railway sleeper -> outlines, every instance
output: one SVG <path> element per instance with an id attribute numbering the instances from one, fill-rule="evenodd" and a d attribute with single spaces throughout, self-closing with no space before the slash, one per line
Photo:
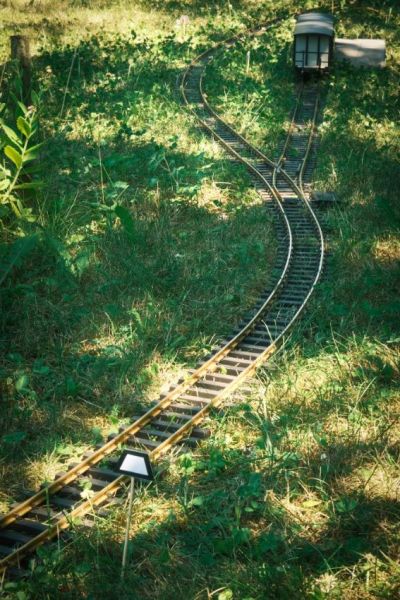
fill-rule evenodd
<path id="1" fill-rule="evenodd" d="M 318 268 L 319 264 L 312 264 L 304 258 L 295 257 L 295 259 L 291 262 L 290 266 L 290 270 L 299 271 L 303 271 L 308 274 L 310 274 L 308 273 L 314 274 L 316 269 Z"/>
<path id="2" fill-rule="evenodd" d="M 0 531 L 0 543 L 3 545 L 8 544 L 8 545 L 12 544 L 12 546 L 18 545 L 22 545 L 31 540 L 32 536 L 27 535 L 8 527 L 8 528 Z"/>
<path id="3" fill-rule="evenodd" d="M 268 333 L 266 332 L 271 331 L 271 327 L 274 327 L 278 329 L 287 325 L 289 320 L 291 320 L 293 315 L 295 311 L 287 309 L 279 308 L 279 300 L 277 300 L 273 307 L 271 311 L 266 314 L 257 324 L 254 331 Z"/>
<path id="4" fill-rule="evenodd" d="M 315 279 L 316 272 L 314 271 L 309 272 L 309 271 L 299 268 L 296 269 L 290 272 L 290 275 L 293 276 L 298 280 L 298 284 L 301 286 L 311 286 L 313 282 Z"/>
<path id="5" fill-rule="evenodd" d="M 300 308 L 303 303 L 305 299 L 307 294 L 293 293 L 285 295 L 284 294 L 281 298 L 282 301 L 287 303 L 291 305 L 297 305 L 299 310 Z"/>
<path id="6" fill-rule="evenodd" d="M 112 482 L 114 480 L 119 476 L 118 472 L 102 467 L 92 467 L 87 471 L 87 475 L 96 480 L 103 480 L 108 483 Z"/>
<path id="7" fill-rule="evenodd" d="M 263 341 L 259 340 L 256 339 L 254 343 L 252 340 L 248 340 L 240 346 L 240 352 L 244 352 L 242 351 L 248 352 L 252 354 L 258 355 L 262 353 L 269 344 L 268 340 Z"/>
<path id="8" fill-rule="evenodd" d="M 70 509 L 77 504 L 78 500 L 60 495 L 60 491 L 59 493 L 51 497 L 51 502 L 49 506 L 54 505 L 61 508 L 62 509 L 67 508 L 65 509 Z"/>
<path id="9" fill-rule="evenodd" d="M 293 298 L 304 301 L 308 294 L 312 288 L 312 286 L 302 287 L 297 287 L 291 286 L 290 290 L 288 289 L 282 297 L 282 298 L 287 299 L 288 297 Z"/>
<path id="10" fill-rule="evenodd" d="M 240 373 L 246 369 L 253 362 L 251 359 L 245 358 L 242 354 L 239 359 L 237 356 L 233 356 L 231 352 L 231 356 L 225 358 L 219 362 L 220 367 L 225 368 L 233 368 Z"/>
<path id="11" fill-rule="evenodd" d="M 290 276 L 288 279 L 287 285 L 284 291 L 284 292 L 299 291 L 307 291 L 311 286 L 311 284 L 314 279 L 314 278 L 307 282 L 308 281 L 298 281 L 297 277 Z"/>
<path id="12" fill-rule="evenodd" d="M 175 402 L 170 405 L 168 410 L 162 412 L 161 415 L 171 418 L 177 418 L 185 420 L 190 420 L 201 408 L 201 406 L 190 406 L 186 404 L 178 402 Z"/>
<path id="13" fill-rule="evenodd" d="M 158 428 L 167 432 L 173 432 L 178 430 L 185 423 L 176 421 L 176 422 L 158 419 L 151 422 L 151 426 Z M 209 437 L 211 430 L 197 427 L 193 427 L 189 436 L 203 439 Z"/>
<path id="14" fill-rule="evenodd" d="M 133 449 L 139 447 L 143 447 L 150 451 L 155 450 L 162 442 L 162 440 L 155 441 L 153 440 L 135 436 L 136 437 L 129 438 L 129 443 L 133 445 Z M 200 441 L 199 438 L 187 437 L 181 437 L 183 438 L 176 443 L 189 449 L 196 447 Z"/>
<path id="15" fill-rule="evenodd" d="M 11 554 L 13 550 L 13 548 L 0 543 L 0 555 L 7 557 L 7 555 Z"/>
<path id="16" fill-rule="evenodd" d="M 245 345 L 247 349 L 250 346 L 254 346 L 260 349 L 260 350 L 264 350 L 270 343 L 270 338 L 267 336 L 259 336 L 255 335 L 248 338 L 247 339 Z"/>
<path id="17" fill-rule="evenodd" d="M 59 511 L 55 511 L 49 506 L 38 506 L 31 509 L 26 515 L 26 517 L 34 519 L 34 518 L 42 521 L 46 521 L 52 519 L 53 519 L 59 515 Z"/>
<path id="18" fill-rule="evenodd" d="M 257 347 L 257 353 L 249 350 L 241 350 L 243 349 L 238 350 L 236 354 L 237 356 L 240 360 L 244 359 L 248 361 L 250 365 L 251 364 L 259 357 L 263 349 L 259 349 L 261 350 L 261 352 L 258 351 L 259 350 Z"/>
<path id="19" fill-rule="evenodd" d="M 171 434 L 180 429 L 183 424 L 181 423 L 172 430 L 168 431 L 166 430 L 162 431 L 161 429 L 145 429 L 140 432 L 141 436 L 145 434 L 146 437 L 159 437 L 162 439 L 167 439 L 171 437 Z M 210 429 L 202 429 L 197 427 L 192 429 L 187 435 L 184 439 L 207 439 L 210 435 Z M 152 426 L 155 426 L 155 423 L 151 423 Z"/>
<path id="20" fill-rule="evenodd" d="M 74 485 L 67 485 L 60 489 L 56 494 L 52 495 L 49 499 L 50 504 L 58 498 L 61 497 L 65 497 L 78 498 L 78 500 L 82 500 L 82 492 L 84 491 L 83 482 L 79 482 L 78 478 L 74 483 Z M 103 489 L 107 483 L 103 481 L 100 489 Z"/>
<path id="21" fill-rule="evenodd" d="M 255 339 L 259 339 L 265 342 L 269 343 L 278 335 L 284 330 L 287 325 L 287 321 L 280 325 L 276 325 L 275 322 L 269 322 L 265 321 L 265 323 L 261 326 L 256 328 L 251 336 L 249 336 L 248 340 Z"/>
<path id="22" fill-rule="evenodd" d="M 189 390 L 179 396 L 179 400 L 184 400 L 193 404 L 197 404 L 200 409 L 210 403 L 216 395 L 215 393 L 213 394 L 210 392 L 206 392 L 206 390 L 204 394 L 191 394 Z"/>
<path id="23" fill-rule="evenodd" d="M 289 311 L 281 309 L 277 311 L 275 304 L 273 313 L 267 314 L 262 320 L 255 328 L 253 333 L 259 335 L 269 335 L 272 327 L 278 329 L 286 327 L 289 321 L 291 321 L 296 311 L 294 310 Z"/>
<path id="24" fill-rule="evenodd" d="M 41 522 L 37 520 L 22 518 L 17 520 L 12 524 L 12 528 L 18 531 L 25 532 L 30 532 L 33 534 L 37 534 L 47 529 L 47 526 Z"/>
<path id="25" fill-rule="evenodd" d="M 218 368 L 219 369 L 218 374 L 226 374 L 233 376 L 234 378 L 238 377 L 241 373 L 246 367 L 240 366 L 242 367 L 237 367 L 233 366 L 230 364 L 224 363 L 223 365 L 221 362 Z M 222 373 L 221 372 L 222 369 Z"/>
<path id="26" fill-rule="evenodd" d="M 211 373 L 206 375 L 205 380 L 206 381 L 212 383 L 216 382 L 225 383 L 227 385 L 236 379 L 236 376 L 234 375 L 227 374 L 218 372 L 217 370 L 216 370 L 211 372 Z"/>
<path id="27" fill-rule="evenodd" d="M 294 267 L 301 267 L 309 269 L 316 269 L 319 267 L 320 261 L 319 257 L 315 256 L 315 254 L 311 252 L 307 254 L 308 253 L 298 253 L 296 249 L 296 255 L 294 259 L 291 264 Z"/>
<path id="28" fill-rule="evenodd" d="M 291 279 L 295 274 L 295 281 L 299 275 L 309 278 L 311 277 L 314 278 L 318 269 L 319 264 L 311 264 L 305 260 L 300 261 L 298 260 L 290 264 L 289 275 Z"/>
<path id="29" fill-rule="evenodd" d="M 106 479 L 99 479 L 92 476 L 88 472 L 83 475 L 85 479 L 86 482 L 87 480 L 90 484 L 90 489 L 92 489 L 95 491 L 99 491 L 108 485 L 110 481 Z M 78 483 L 82 483 L 84 482 L 78 481 Z"/>
<path id="30" fill-rule="evenodd" d="M 198 388 L 208 390 L 214 390 L 212 391 L 217 392 L 221 391 L 227 387 L 232 380 L 233 382 L 233 378 L 231 378 L 230 381 L 224 380 L 226 381 L 220 381 L 205 379 L 207 380 L 199 380 L 196 384 Z"/>

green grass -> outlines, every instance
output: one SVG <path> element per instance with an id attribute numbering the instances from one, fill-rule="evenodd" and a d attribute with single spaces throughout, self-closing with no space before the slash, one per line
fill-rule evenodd
<path id="1" fill-rule="evenodd" d="M 92 9 L 72 2 L 70 13 L 44 3 L 34 16 L 21 12 L 17 19 L 31 32 L 41 23 L 42 50 L 34 61 L 41 95 L 41 135 L 47 140 L 41 160 L 46 187 L 32 204 L 41 229 L 40 242 L 14 269 L 2 291 L 2 392 L 1 500 L 3 509 L 26 488 L 48 479 L 158 394 L 160 387 L 207 352 L 216 337 L 225 335 L 266 283 L 274 253 L 273 231 L 242 170 L 233 165 L 213 143 L 203 137 L 175 99 L 175 78 L 185 63 L 199 51 L 245 24 L 268 17 L 267 6 L 254 2 L 218 3 L 205 10 L 201 3 L 167 2 L 136 7 L 131 22 L 117 17 L 120 10 L 129 12 L 124 2 Z M 400 592 L 400 510 L 398 496 L 400 362 L 398 316 L 399 249 L 397 88 L 399 80 L 398 21 L 394 2 L 334 2 L 340 36 L 386 37 L 389 63 L 384 71 L 358 71 L 337 64 L 325 83 L 327 93 L 319 161 L 313 182 L 316 189 L 334 189 L 343 203 L 327 213 L 329 254 L 326 273 L 305 319 L 273 362 L 274 370 L 261 370 L 247 395 L 236 393 L 230 406 L 210 419 L 211 437 L 194 454 L 164 462 L 156 483 L 137 492 L 131 533 L 131 561 L 124 584 L 118 581 L 126 510 L 116 507 L 108 517 L 97 516 L 90 531 L 76 524 L 69 543 L 42 549 L 27 581 L 6 585 L 8 598 L 181 598 L 231 600 L 275 598 L 350 599 L 396 598 Z M 208 69 L 205 86 L 210 102 L 250 139 L 273 156 L 293 100 L 288 49 L 290 23 L 284 23 L 277 32 L 243 43 L 229 53 L 220 52 Z M 191 21 L 186 40 L 173 26 L 180 14 L 189 14 Z M 251 48 L 251 71 L 245 74 L 245 52 Z M 114 202 L 128 210 L 132 220 L 113 206 Z M 3 242 L 12 243 L 11 221 Z M 270 50 L 264 62 L 263 43 Z"/>
<path id="2" fill-rule="evenodd" d="M 10 272 L 1 295 L 2 388 L 5 403 L 1 421 L 2 451 L 7 462 L 3 479 L 3 510 L 22 488 L 36 485 L 56 471 L 67 447 L 81 449 L 97 440 L 121 419 L 129 419 L 183 368 L 194 364 L 233 327 L 267 284 L 274 257 L 274 234 L 266 212 L 247 179 L 245 171 L 228 161 L 219 147 L 199 133 L 180 103 L 176 87 L 177 77 L 200 41 L 216 33 L 199 19 L 190 26 L 201 29 L 198 35 L 184 39 L 181 31 L 158 29 L 114 35 L 99 30 L 95 38 L 84 36 L 66 44 L 62 38 L 35 57 L 33 68 L 39 99 L 40 136 L 45 142 L 40 158 L 43 192 L 24 200 L 36 216 L 36 223 L 23 225 L 25 235 L 37 231 L 36 244 Z M 9 217 L 4 219 L 2 259 L 11 263 L 16 235 L 23 233 Z M 25 473 L 17 482 L 13 476 L 15 468 Z M 34 462 L 27 469 L 25 456 Z"/>
<path id="3" fill-rule="evenodd" d="M 219 51 L 207 70 L 204 88 L 213 107 L 238 131 L 245 137 L 251 137 L 252 142 L 269 156 L 275 157 L 277 146 L 282 137 L 282 133 L 288 124 L 295 97 L 293 86 L 293 74 L 291 66 L 291 44 L 293 24 L 293 19 L 286 19 L 257 37 L 246 37 L 238 42 L 229 52 L 223 50 Z M 250 64 L 248 72 L 246 66 L 246 55 L 250 51 Z"/>

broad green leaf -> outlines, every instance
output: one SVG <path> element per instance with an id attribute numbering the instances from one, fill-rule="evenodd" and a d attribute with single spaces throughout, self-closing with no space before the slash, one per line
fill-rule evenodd
<path id="1" fill-rule="evenodd" d="M 43 186 L 44 183 L 41 181 L 33 181 L 29 182 L 26 182 L 15 186 L 14 189 L 38 189 Z"/>
<path id="2" fill-rule="evenodd" d="M 202 506 L 204 502 L 204 497 L 202 496 L 197 496 L 193 498 L 192 498 L 189 503 L 189 507 L 196 506 L 194 507 Z"/>
<path id="3" fill-rule="evenodd" d="M 10 141 L 19 147 L 21 147 L 22 143 L 22 141 L 14 130 L 3 123 L 2 122 L 2 127 L 6 135 Z"/>
<path id="4" fill-rule="evenodd" d="M 11 590 L 16 590 L 18 586 L 19 585 L 15 582 L 5 582 L 3 586 L 4 589 L 8 591 Z"/>
<path id="5" fill-rule="evenodd" d="M 37 93 L 33 90 L 31 92 L 31 96 L 33 105 L 37 107 L 39 104 L 39 97 Z"/>
<path id="6" fill-rule="evenodd" d="M 129 186 L 130 185 L 126 182 L 122 181 L 117 181 L 113 183 L 113 187 L 116 188 L 123 189 L 127 189 Z"/>
<path id="7" fill-rule="evenodd" d="M 92 570 L 92 564 L 88 563 L 83 563 L 81 562 L 74 567 L 75 573 L 79 574 L 80 575 L 84 575 L 89 574 Z"/>
<path id="8" fill-rule="evenodd" d="M 42 376 L 43 375 L 48 375 L 50 372 L 50 367 L 45 364 L 44 365 L 43 359 L 36 359 L 34 362 L 32 372 L 36 375 Z"/>
<path id="9" fill-rule="evenodd" d="M 67 394 L 71 396 L 76 396 L 77 393 L 79 388 L 77 382 L 70 376 L 68 376 L 65 382 Z"/>
<path id="10" fill-rule="evenodd" d="M 232 530 L 234 542 L 239 545 L 242 544 L 246 543 L 250 540 L 251 534 L 250 529 L 248 528 L 236 527 L 238 528 L 233 528 L 233 532 Z"/>
<path id="11" fill-rule="evenodd" d="M 17 119 L 17 126 L 20 132 L 27 138 L 29 138 L 31 133 L 31 127 L 27 120 L 24 117 L 20 116 Z"/>
<path id="12" fill-rule="evenodd" d="M 11 353 L 7 354 L 7 359 L 12 362 L 16 364 L 20 364 L 23 362 L 23 358 L 21 354 L 17 352 L 13 353 Z"/>
<path id="13" fill-rule="evenodd" d="M 0 265 L 0 286 L 10 272 L 23 257 L 33 250 L 33 249 L 37 244 L 40 238 L 36 235 L 25 237 L 20 238 L 14 242 L 6 256 L 1 256 Z"/>
<path id="14" fill-rule="evenodd" d="M 20 214 L 23 209 L 23 206 L 19 198 L 12 194 L 11 193 L 5 201 L 5 203 L 10 204 L 13 202 L 16 207 L 19 210 Z M 1 266 L 3 265 L 0 265 L 0 273 L 1 271 Z M 4 204 L 4 199 L 3 202 Z"/>
<path id="15" fill-rule="evenodd" d="M 12 174 L 10 170 L 4 167 L 4 166 L 0 164 L 0 173 L 1 173 L 3 177 L 10 178 Z"/>
<path id="16" fill-rule="evenodd" d="M 100 428 L 98 427 L 93 427 L 91 431 L 93 438 L 93 439 L 95 443 L 99 443 L 103 442 L 103 436 Z"/>
<path id="17" fill-rule="evenodd" d="M 335 508 L 337 512 L 342 514 L 345 513 L 351 512 L 358 506 L 358 502 L 356 499 L 352 498 L 345 497 L 335 503 Z"/>
<path id="18" fill-rule="evenodd" d="M 10 183 L 10 181 L 9 180 L 5 178 L 0 180 L 0 191 L 3 191 L 9 187 Z"/>
<path id="19" fill-rule="evenodd" d="M 16 168 L 20 168 L 22 163 L 22 157 L 20 153 L 12 147 L 8 145 L 4 148 L 4 152 L 9 159 L 18 167 Z"/>
<path id="20" fill-rule="evenodd" d="M 85 270 L 89 267 L 91 259 L 93 252 L 92 248 L 87 248 L 80 252 L 74 260 L 74 270 L 78 275 L 82 275 Z"/>
<path id="21" fill-rule="evenodd" d="M 32 154 L 28 152 L 25 152 L 22 156 L 22 160 L 23 164 L 24 164 L 31 161 L 36 159 L 37 157 L 38 156 L 34 153 Z"/>
<path id="22" fill-rule="evenodd" d="M 28 375 L 24 374 L 17 379 L 17 380 L 15 384 L 15 387 L 18 392 L 22 392 L 28 388 L 29 383 L 29 379 Z"/>
<path id="23" fill-rule="evenodd" d="M 43 146 L 43 142 L 29 148 L 28 149 L 25 153 L 24 156 L 24 162 L 28 160 L 31 160 L 37 157 L 37 151 Z"/>
<path id="24" fill-rule="evenodd" d="M 67 268 L 71 271 L 72 267 L 72 263 L 73 263 L 71 255 L 68 250 L 65 244 L 55 237 L 51 236 L 48 236 L 48 243 L 52 249 L 54 249 L 62 260 L 63 260 Z"/>
<path id="25" fill-rule="evenodd" d="M 218 596 L 218 600 L 233 600 L 233 594 L 232 590 L 228 589 L 225 589 L 225 590 L 219 593 Z"/>
<path id="26" fill-rule="evenodd" d="M 21 442 L 27 435 L 27 433 L 23 431 L 17 431 L 7 434 L 2 437 L 4 443 L 8 444 L 12 444 Z"/>
<path id="27" fill-rule="evenodd" d="M 27 107 L 21 102 L 18 100 L 17 99 L 17 103 L 23 114 L 23 115 L 27 115 L 28 111 Z"/>
<path id="28" fill-rule="evenodd" d="M 115 206 L 115 213 L 119 218 L 124 229 L 129 236 L 134 236 L 135 232 L 135 225 L 132 216 L 129 211 L 125 207 L 121 206 Z"/>
<path id="29" fill-rule="evenodd" d="M 23 208 L 21 209 L 20 210 L 21 214 L 21 218 L 29 222 L 35 222 L 37 219 L 37 217 L 33 212 L 32 208 L 21 207 Z"/>

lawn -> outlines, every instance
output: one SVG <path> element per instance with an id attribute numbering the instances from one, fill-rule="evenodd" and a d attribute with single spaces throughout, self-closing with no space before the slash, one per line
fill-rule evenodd
<path id="1" fill-rule="evenodd" d="M 0 511 L 55 474 L 138 412 L 232 329 L 267 284 L 275 256 L 274 229 L 245 172 L 199 130 L 181 105 L 175 82 L 185 65 L 197 54 L 219 40 L 291 7 L 289 2 L 137 2 L 38 2 L 15 1 L 0 8 L 4 24 L 0 37 L 0 52 L 6 61 L 9 35 L 18 31 L 32 37 L 37 132 L 33 143 L 42 142 L 33 177 L 43 182 L 39 190 L 18 193 L 27 218 L 16 218 L 7 204 L 1 215 L 2 276 L 0 333 L 2 409 L 0 419 Z M 383 71 L 356 70 L 338 63 L 323 83 L 326 94 L 319 156 L 313 186 L 336 192 L 341 203 L 325 212 L 328 257 L 325 274 L 307 314 L 283 350 L 222 410 L 208 420 L 211 437 L 192 454 L 165 458 L 157 482 L 136 492 L 131 534 L 130 565 L 124 583 L 119 580 L 125 509 L 117 506 L 107 516 L 96 516 L 91 530 L 74 523 L 72 537 L 62 544 L 42 549 L 25 581 L 4 583 L 5 598 L 181 598 L 230 600 L 290 598 L 394 598 L 400 593 L 399 418 L 400 342 L 398 301 L 400 244 L 398 95 L 400 59 L 398 32 L 400 24 L 394 1 L 343 1 L 322 3 L 335 14 L 338 37 L 385 37 L 388 50 L 387 66 Z M 294 78 L 290 63 L 292 19 L 285 17 L 276 27 L 257 38 L 244 37 L 230 52 L 219 50 L 206 72 L 204 86 L 211 104 L 247 138 L 274 158 L 294 101 Z M 15 130 L 15 98 L 19 84 L 12 69 L 7 66 L 2 79 L 3 121 Z M 185 29 L 177 23 L 183 13 L 190 17 Z M 250 69 L 246 71 L 246 53 L 250 50 Z M 314 6 L 305 0 L 297 8 Z"/>

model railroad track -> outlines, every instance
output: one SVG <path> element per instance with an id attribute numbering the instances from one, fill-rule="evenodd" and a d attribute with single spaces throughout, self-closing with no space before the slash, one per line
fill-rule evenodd
<path id="1" fill-rule="evenodd" d="M 92 511 L 94 507 L 106 504 L 127 480 L 113 470 L 122 446 L 146 449 L 154 461 L 176 444 L 191 447 L 208 433 L 197 427 L 213 407 L 217 406 L 273 353 L 299 317 L 320 277 L 323 263 L 323 237 L 318 221 L 302 190 L 302 178 L 314 136 L 314 126 L 318 108 L 318 94 L 316 88 L 304 88 L 300 93 L 287 138 L 278 161 L 272 162 L 221 119 L 210 107 L 203 91 L 202 78 L 207 63 L 212 59 L 215 48 L 202 55 L 190 65 L 182 77 L 181 88 L 184 101 L 203 126 L 234 158 L 246 166 L 258 191 L 275 221 L 278 242 L 277 257 L 272 283 L 261 295 L 258 302 L 229 339 L 184 378 L 171 387 L 145 414 L 133 418 L 132 423 L 95 450 L 85 455 L 82 460 L 57 477 L 52 483 L 16 505 L 0 519 L 0 571 L 23 564 L 22 560 L 41 544 L 57 536 L 76 519 Z M 227 48 L 235 42 L 235 37 L 218 46 Z M 83 493 L 89 481 L 90 495 Z"/>

